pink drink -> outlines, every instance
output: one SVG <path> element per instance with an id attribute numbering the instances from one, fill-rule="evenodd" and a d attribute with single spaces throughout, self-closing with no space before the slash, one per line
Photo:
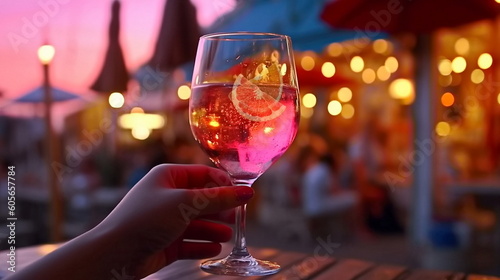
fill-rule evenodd
<path id="1" fill-rule="evenodd" d="M 257 100 L 250 102 L 234 102 L 234 88 L 232 84 L 207 84 L 194 87 L 192 91 L 190 109 L 190 122 L 192 131 L 195 138 L 214 163 L 220 168 L 228 172 L 230 176 L 237 180 L 256 179 L 286 151 L 295 138 L 298 129 L 299 111 L 296 88 L 283 86 L 279 95 L 280 86 L 259 85 L 261 92 L 273 94 L 277 101 L 271 98 L 272 106 L 268 106 Z M 246 91 L 241 94 L 248 94 Z"/>

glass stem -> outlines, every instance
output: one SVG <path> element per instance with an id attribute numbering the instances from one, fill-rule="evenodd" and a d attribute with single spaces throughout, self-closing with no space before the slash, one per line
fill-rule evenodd
<path id="1" fill-rule="evenodd" d="M 235 228 L 236 226 L 235 235 L 235 244 L 231 255 L 238 257 L 246 257 L 250 256 L 246 246 L 246 236 L 245 238 L 246 230 L 246 204 L 243 205 L 236 208 L 235 219 Z M 243 180 L 245 181 L 234 180 L 233 183 L 234 186 L 242 186 L 251 187 L 253 181 L 249 181 Z"/>

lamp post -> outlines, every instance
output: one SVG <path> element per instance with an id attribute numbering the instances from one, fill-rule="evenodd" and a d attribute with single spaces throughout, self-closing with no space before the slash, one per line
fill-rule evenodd
<path id="1" fill-rule="evenodd" d="M 58 242 L 62 240 L 61 231 L 62 212 L 61 211 L 61 196 L 58 182 L 55 171 L 51 167 L 52 163 L 56 161 L 57 155 L 57 138 L 54 133 L 51 123 L 52 123 L 51 104 L 52 106 L 52 95 L 49 77 L 49 66 L 55 54 L 55 48 L 51 45 L 42 45 L 38 50 L 38 57 L 43 67 L 43 82 L 44 94 L 45 112 L 46 142 L 46 154 L 48 177 L 48 185 L 49 183 L 51 201 L 50 208 L 51 217 L 50 230 L 50 237 L 52 242 Z"/>

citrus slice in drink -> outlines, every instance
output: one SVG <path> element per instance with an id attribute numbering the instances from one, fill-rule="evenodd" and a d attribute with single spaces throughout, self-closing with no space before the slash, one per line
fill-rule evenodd
<path id="1" fill-rule="evenodd" d="M 261 122 L 268 121 L 276 118 L 284 112 L 286 107 L 278 101 L 281 99 L 282 84 L 275 87 L 267 87 L 269 92 L 265 92 L 260 89 L 258 85 L 247 79 L 241 74 L 236 77 L 231 94 L 231 99 L 234 106 L 240 115 L 252 121 Z"/>

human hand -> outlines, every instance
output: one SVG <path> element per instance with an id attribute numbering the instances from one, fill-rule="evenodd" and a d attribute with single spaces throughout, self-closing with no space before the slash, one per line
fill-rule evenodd
<path id="1" fill-rule="evenodd" d="M 161 165 L 154 168 L 140 181 L 132 189 L 111 213 L 96 227 L 63 245 L 58 249 L 8 277 L 13 280 L 36 279 L 44 280 L 55 279 L 109 279 L 116 276 L 117 271 L 132 276 L 136 279 L 144 277 L 179 259 L 194 258 L 207 258 L 219 254 L 221 247 L 219 243 L 227 241 L 231 238 L 231 227 L 205 219 L 207 218 L 219 220 L 224 217 L 224 212 L 247 202 L 253 195 L 252 188 L 239 186 L 221 187 L 231 185 L 227 175 L 220 170 L 200 165 Z M 195 241 L 184 241 L 188 239 Z"/>
<path id="2" fill-rule="evenodd" d="M 231 239 L 231 228 L 226 225 L 207 220 L 198 219 L 208 217 L 219 221 L 224 218 L 224 211 L 246 203 L 253 195 L 253 190 L 248 187 L 219 187 L 231 185 L 229 178 L 223 171 L 201 165 L 161 165 L 154 168 L 140 181 L 133 188 L 104 221 L 95 228 L 98 232 L 108 233 L 113 237 L 123 241 L 126 246 L 132 246 L 133 262 L 139 266 L 128 269 L 138 277 L 143 277 L 158 270 L 176 260 L 190 258 L 206 258 L 218 255 L 221 249 L 220 242 L 225 242 Z M 210 241 L 208 242 L 183 241 L 184 239 Z"/>

